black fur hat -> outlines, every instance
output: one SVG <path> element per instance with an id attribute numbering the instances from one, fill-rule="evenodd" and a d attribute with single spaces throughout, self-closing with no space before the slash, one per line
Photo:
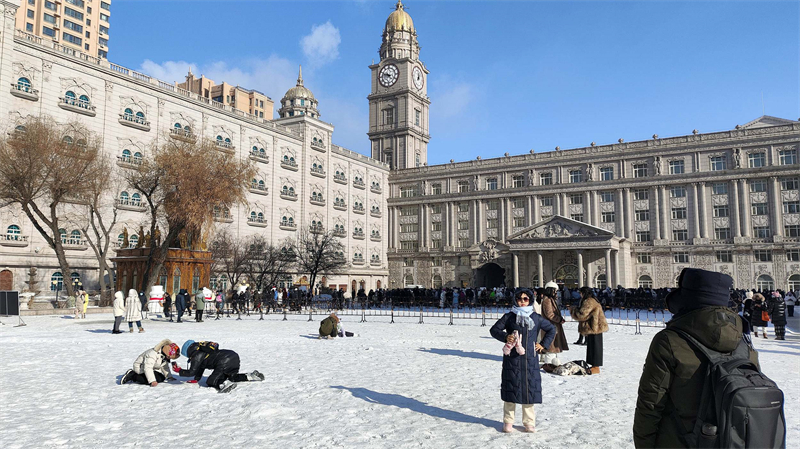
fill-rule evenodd
<path id="1" fill-rule="evenodd" d="M 680 273 L 678 281 L 679 287 L 669 293 L 665 299 L 669 311 L 674 314 L 708 306 L 727 306 L 730 299 L 730 289 L 734 283 L 731 276 L 722 273 L 693 268 L 686 268 Z"/>

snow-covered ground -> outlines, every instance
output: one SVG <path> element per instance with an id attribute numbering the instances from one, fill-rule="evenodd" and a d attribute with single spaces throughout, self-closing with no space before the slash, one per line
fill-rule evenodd
<path id="1" fill-rule="evenodd" d="M 17 319 L 1 318 L 0 335 L 0 444 L 2 448 L 98 447 L 263 448 L 442 448 L 569 447 L 614 448 L 633 447 L 631 432 L 638 381 L 651 337 L 660 329 L 643 327 L 643 335 L 634 335 L 634 327 L 614 325 L 605 336 L 605 364 L 600 375 L 584 377 L 561 377 L 543 374 L 544 403 L 537 406 L 537 433 L 500 434 L 502 405 L 499 395 L 502 346 L 476 321 L 449 326 L 446 319 L 427 319 L 422 326 L 410 317 L 389 325 L 389 317 L 371 317 L 367 323 L 358 323 L 358 317 L 343 317 L 344 329 L 361 334 L 357 338 L 318 340 L 315 336 L 322 315 L 307 323 L 307 316 L 291 316 L 288 322 L 273 314 L 260 321 L 256 317 L 176 324 L 160 320 L 144 321 L 145 333 L 110 335 L 111 315 L 91 315 L 85 321 L 53 316 L 25 318 L 26 327 L 12 327 Z M 267 375 L 267 382 L 243 384 L 227 396 L 203 385 L 173 384 L 155 386 L 118 385 L 118 380 L 141 352 L 167 337 L 181 345 L 186 339 L 213 340 L 240 353 L 243 372 L 256 369 Z M 789 447 L 796 447 L 800 438 L 800 381 L 800 335 L 791 332 L 784 342 L 756 339 L 763 370 L 785 390 Z M 573 346 L 561 361 L 585 359 L 585 347 Z M 576 323 L 565 324 L 568 341 L 577 339 Z"/>

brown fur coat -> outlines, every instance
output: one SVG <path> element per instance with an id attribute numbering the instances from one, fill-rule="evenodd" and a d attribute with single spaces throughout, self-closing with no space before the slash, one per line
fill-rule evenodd
<path id="1" fill-rule="evenodd" d="M 604 315 L 602 306 L 593 296 L 585 299 L 579 307 L 572 307 L 570 310 L 571 315 L 574 320 L 579 322 L 578 328 L 580 335 L 593 335 L 603 333 L 608 331 L 608 325 Z"/>
<path id="2" fill-rule="evenodd" d="M 562 325 L 565 320 L 561 315 L 558 305 L 554 299 L 547 296 L 543 296 L 542 305 L 542 316 L 551 322 L 556 328 L 556 336 L 551 346 L 545 350 L 549 353 L 558 353 L 569 350 L 568 345 Z"/>

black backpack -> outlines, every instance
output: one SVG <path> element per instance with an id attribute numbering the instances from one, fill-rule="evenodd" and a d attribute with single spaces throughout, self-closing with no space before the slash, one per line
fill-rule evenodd
<path id="1" fill-rule="evenodd" d="M 729 354 L 717 352 L 706 347 L 686 332 L 676 329 L 672 329 L 708 358 L 708 369 L 706 375 L 696 422 L 693 429 L 686 433 L 680 418 L 673 414 L 679 430 L 683 431 L 685 443 L 692 448 L 785 448 L 786 428 L 784 413 L 784 394 L 773 381 L 763 374 L 749 358 L 750 346 L 743 336 L 736 349 Z"/>

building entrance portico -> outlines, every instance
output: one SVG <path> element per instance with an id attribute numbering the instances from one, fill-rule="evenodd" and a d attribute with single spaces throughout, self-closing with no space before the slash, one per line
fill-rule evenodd
<path id="1" fill-rule="evenodd" d="M 477 287 L 495 288 L 503 285 L 507 285 L 505 274 L 505 269 L 495 263 L 488 263 L 475 270 L 474 286 Z"/>

